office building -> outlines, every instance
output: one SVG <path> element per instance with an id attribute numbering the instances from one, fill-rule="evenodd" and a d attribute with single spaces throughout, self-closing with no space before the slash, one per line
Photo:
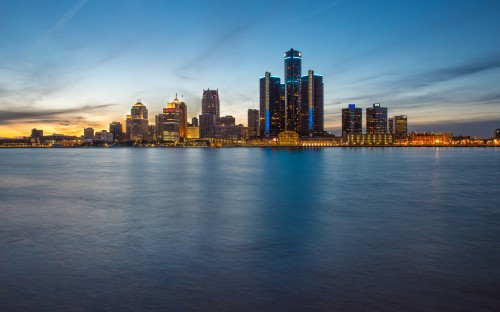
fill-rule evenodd
<path id="1" fill-rule="evenodd" d="M 232 116 L 222 116 L 224 117 L 220 117 L 218 121 L 218 124 L 223 125 L 229 126 L 230 125 L 235 125 L 235 118 Z"/>
<path id="2" fill-rule="evenodd" d="M 255 109 L 248 109 L 248 118 L 247 137 L 250 138 L 255 138 L 259 137 L 259 110 Z"/>
<path id="3" fill-rule="evenodd" d="M 199 126 L 198 122 L 198 118 L 194 117 L 192 119 L 191 125 L 195 127 L 198 127 Z"/>
<path id="4" fill-rule="evenodd" d="M 202 114 L 211 114 L 216 116 L 216 119 L 220 118 L 220 101 L 219 96 L 218 89 L 214 90 L 206 89 L 208 90 L 203 90 L 202 101 Z"/>
<path id="5" fill-rule="evenodd" d="M 387 107 L 381 107 L 379 103 L 375 103 L 372 108 L 366 108 L 366 134 L 383 134 L 387 133 Z"/>
<path id="6" fill-rule="evenodd" d="M 94 129 L 89 127 L 90 128 L 85 128 L 84 131 L 83 139 L 92 139 L 94 136 Z"/>
<path id="7" fill-rule="evenodd" d="M 322 136 L 324 131 L 324 116 L 323 112 L 324 108 L 323 93 L 323 77 L 319 75 L 315 75 L 313 70 L 309 70 L 307 76 L 301 76 L 301 90 L 300 113 L 300 118 L 301 126 L 299 134 L 302 136 Z"/>
<path id="8" fill-rule="evenodd" d="M 137 103 L 132 106 L 131 113 L 130 115 L 127 115 L 126 124 L 127 132 L 129 140 L 136 141 L 142 141 L 147 139 L 148 129 L 148 111 L 145 105 L 138 99 Z"/>
<path id="9" fill-rule="evenodd" d="M 354 104 L 349 104 L 348 108 L 342 109 L 342 136 L 345 137 L 350 134 L 362 134 L 362 108 L 356 108 Z"/>
<path id="10" fill-rule="evenodd" d="M 199 127 L 197 126 L 192 125 L 188 125 L 187 130 L 187 138 L 190 139 L 198 139 L 200 137 L 199 134 Z"/>
<path id="11" fill-rule="evenodd" d="M 201 114 L 203 115 L 199 115 L 199 137 L 202 138 L 213 138 L 215 133 L 215 128 L 217 120 L 217 119 L 216 115 L 212 114 Z"/>
<path id="12" fill-rule="evenodd" d="M 266 72 L 264 77 L 260 77 L 260 136 L 266 138 L 277 137 L 280 132 L 284 131 L 285 119 L 284 85 L 280 83 L 280 77 L 272 76 L 270 72 Z"/>
<path id="13" fill-rule="evenodd" d="M 300 94 L 301 90 L 300 86 L 301 78 L 301 52 L 291 49 L 284 53 L 285 83 L 285 130 L 290 131 L 301 132 L 300 113 L 300 102 L 301 98 Z"/>
<path id="14" fill-rule="evenodd" d="M 123 128 L 121 123 L 116 121 L 114 121 L 109 124 L 109 132 L 112 134 L 113 138 L 113 142 L 119 142 L 123 140 L 124 138 Z"/>
<path id="15" fill-rule="evenodd" d="M 398 116 L 394 116 L 393 119 L 393 123 L 394 135 L 395 139 L 403 139 L 408 137 L 407 115 L 400 115 Z"/>

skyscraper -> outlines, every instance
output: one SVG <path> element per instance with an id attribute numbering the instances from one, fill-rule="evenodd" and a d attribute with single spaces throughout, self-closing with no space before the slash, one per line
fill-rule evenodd
<path id="1" fill-rule="evenodd" d="M 349 104 L 348 108 L 342 109 L 342 136 L 344 137 L 350 134 L 362 134 L 362 108 L 356 108 L 354 104 Z"/>
<path id="2" fill-rule="evenodd" d="M 114 121 L 109 124 L 109 131 L 113 136 L 113 142 L 118 142 L 122 141 L 124 137 L 122 124 L 120 122 Z"/>
<path id="3" fill-rule="evenodd" d="M 407 119 L 407 115 L 400 115 L 398 116 L 394 116 L 393 121 L 394 119 L 394 136 L 396 139 L 400 139 L 407 138 L 408 134 Z"/>
<path id="4" fill-rule="evenodd" d="M 379 103 L 375 103 L 372 108 L 366 108 L 366 134 L 382 134 L 387 133 L 387 107 L 381 107 Z"/>
<path id="5" fill-rule="evenodd" d="M 248 137 L 251 138 L 255 138 L 259 136 L 259 110 L 255 109 L 248 109 Z"/>
<path id="6" fill-rule="evenodd" d="M 214 90 L 206 89 L 208 90 L 203 90 L 202 101 L 202 114 L 210 114 L 215 115 L 217 119 L 220 118 L 220 101 L 219 96 L 218 89 Z"/>
<path id="7" fill-rule="evenodd" d="M 284 131 L 284 102 L 282 102 L 282 87 L 279 77 L 271 76 L 271 72 L 266 72 L 264 77 L 260 77 L 260 136 L 269 138 L 270 137 L 277 137 L 280 132 Z"/>
<path id="8" fill-rule="evenodd" d="M 322 76 L 318 75 L 315 75 L 313 70 L 309 70 L 307 76 L 301 76 L 301 83 L 300 120 L 301 126 L 299 134 L 302 136 L 323 136 L 323 130 L 324 120 L 323 115 L 323 108 L 324 104 L 323 99 L 323 83 Z"/>
<path id="9" fill-rule="evenodd" d="M 148 111 L 145 105 L 144 106 L 139 99 L 136 104 L 133 105 L 131 111 L 131 115 L 127 115 L 127 120 L 126 120 L 129 139 L 133 141 L 141 141 L 146 139 L 148 132 Z"/>
<path id="10" fill-rule="evenodd" d="M 197 127 L 198 127 L 199 123 L 198 125 L 198 118 L 194 117 L 192 119 L 192 126 Z"/>
<path id="11" fill-rule="evenodd" d="M 285 128 L 284 130 L 300 132 L 301 125 L 300 122 L 300 100 L 301 62 L 301 52 L 291 49 L 284 53 L 285 86 Z"/>
<path id="12" fill-rule="evenodd" d="M 206 89 L 208 90 L 203 90 L 202 101 L 202 113 L 199 117 L 200 138 L 213 138 L 215 133 L 215 127 L 220 117 L 220 101 L 219 96 L 218 89 L 214 90 Z"/>
<path id="13" fill-rule="evenodd" d="M 167 102 L 167 108 L 176 108 L 177 110 L 177 115 L 179 127 L 179 138 L 182 139 L 186 138 L 187 124 L 187 107 L 186 103 L 179 100 L 176 93 L 176 95 L 175 99 L 171 102 Z"/>

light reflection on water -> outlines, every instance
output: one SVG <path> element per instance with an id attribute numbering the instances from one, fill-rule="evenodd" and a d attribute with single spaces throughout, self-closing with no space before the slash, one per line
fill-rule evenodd
<path id="1" fill-rule="evenodd" d="M 219 310 L 223 311 L 270 310 L 276 311 L 339 310 L 491 311 L 500 307 L 500 249 L 498 239 L 500 232 L 499 190 L 500 149 L 372 148 L 278 149 L 267 148 L 188 149 L 111 148 L 107 149 L 0 149 L 0 190 L 1 208 L 0 229 L 0 310 Z"/>

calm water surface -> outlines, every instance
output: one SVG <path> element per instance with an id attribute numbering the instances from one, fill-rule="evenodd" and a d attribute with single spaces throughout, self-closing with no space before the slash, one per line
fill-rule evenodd
<path id="1" fill-rule="evenodd" d="M 350 148 L 297 149 L 244 148 L 214 149 L 90 148 L 86 149 L 0 149 L 0 311 L 306 311 L 500 311 L 500 148 Z"/>

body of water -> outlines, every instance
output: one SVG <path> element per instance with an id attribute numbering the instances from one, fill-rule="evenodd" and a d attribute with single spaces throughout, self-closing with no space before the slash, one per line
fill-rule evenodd
<path id="1" fill-rule="evenodd" d="M 500 307 L 500 148 L 339 148 L 305 149 L 251 148 L 110 148 L 106 149 L 77 148 L 73 149 L 0 149 L 0 311 L 307 311 L 498 311 Z"/>

